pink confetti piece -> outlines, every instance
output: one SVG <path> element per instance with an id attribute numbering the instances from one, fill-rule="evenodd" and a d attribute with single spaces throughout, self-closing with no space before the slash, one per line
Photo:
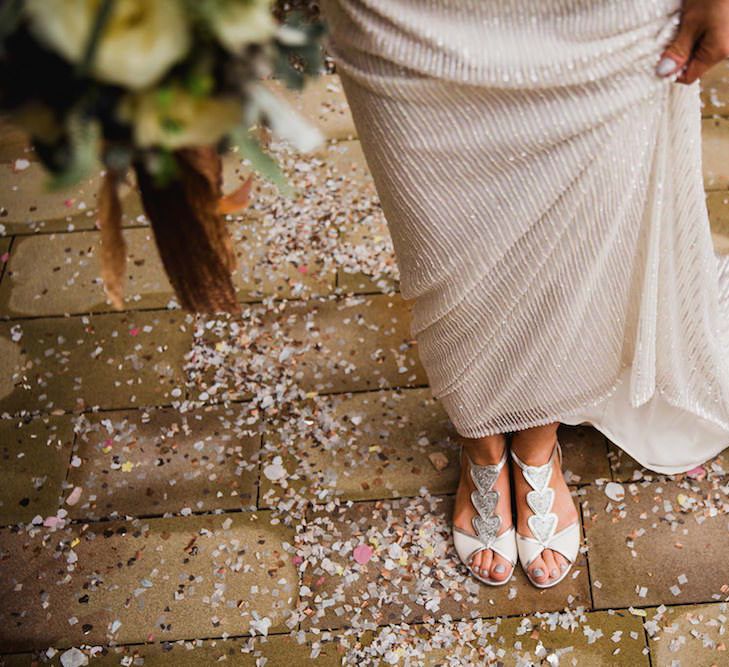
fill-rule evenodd
<path id="1" fill-rule="evenodd" d="M 297 566 L 301 564 L 303 562 L 303 558 L 301 556 L 297 555 L 292 558 L 292 560 L 293 564 Z"/>
<path id="2" fill-rule="evenodd" d="M 10 252 L 6 252 L 1 255 L 0 256 L 0 261 L 2 261 L 2 263 L 6 263 L 8 260 L 10 256 Z"/>
<path id="3" fill-rule="evenodd" d="M 354 559 L 358 564 L 363 565 L 368 563 L 371 558 L 373 554 L 373 549 L 368 545 L 364 544 L 360 544 L 354 549 L 353 554 Z"/>
<path id="4" fill-rule="evenodd" d="M 72 506 L 76 504 L 79 500 L 81 496 L 82 492 L 82 487 L 76 485 L 69 495 L 66 500 L 66 504 Z"/>
<path id="5" fill-rule="evenodd" d="M 706 477 L 706 469 L 702 466 L 698 466 L 689 471 L 685 474 L 690 478 L 695 479 L 700 481 Z"/>
<path id="6" fill-rule="evenodd" d="M 308 273 L 308 269 L 309 270 L 307 265 L 302 265 L 298 267 L 298 269 L 299 273 L 304 274 L 304 275 Z"/>
<path id="7" fill-rule="evenodd" d="M 132 336 L 136 336 L 139 334 L 140 330 L 138 327 L 134 327 L 129 330 L 129 334 Z"/>

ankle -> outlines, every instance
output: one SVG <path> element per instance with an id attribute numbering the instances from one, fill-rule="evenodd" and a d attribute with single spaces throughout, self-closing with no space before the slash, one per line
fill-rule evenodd
<path id="1" fill-rule="evenodd" d="M 504 433 L 495 435 L 472 439 L 459 436 L 460 441 L 466 454 L 467 454 L 471 461 L 479 465 L 492 465 L 498 463 L 502 457 L 506 447 L 506 439 Z"/>
<path id="2" fill-rule="evenodd" d="M 519 438 L 515 435 L 511 444 L 511 449 L 521 461 L 530 466 L 538 466 L 546 464 L 550 459 L 557 445 L 557 438 L 556 433 L 549 435 L 547 434 L 540 437 L 529 437 Z"/>

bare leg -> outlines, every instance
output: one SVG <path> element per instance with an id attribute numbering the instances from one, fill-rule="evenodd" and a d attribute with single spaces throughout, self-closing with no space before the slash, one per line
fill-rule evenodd
<path id="1" fill-rule="evenodd" d="M 559 422 L 547 425 L 518 431 L 513 434 L 511 448 L 522 461 L 529 465 L 543 465 L 548 461 L 555 445 Z M 578 518 L 577 510 L 563 476 L 559 461 L 559 457 L 555 457 L 550 487 L 556 491 L 553 510 L 559 518 L 557 530 L 561 530 Z M 542 553 L 529 567 L 530 574 L 535 581 L 542 584 L 558 578 L 568 566 L 568 561 L 559 553 L 546 548 Z M 528 518 L 533 514 L 526 501 L 526 495 L 531 488 L 521 474 L 521 469 L 513 464 L 517 520 L 517 532 L 526 536 L 533 536 L 527 524 Z"/>
<path id="2" fill-rule="evenodd" d="M 462 459 L 459 487 L 456 494 L 453 521 L 456 526 L 472 534 L 476 534 L 470 520 L 477 514 L 470 499 L 470 494 L 475 488 L 468 469 L 468 461 L 465 455 Z M 498 464 L 506 446 L 506 437 L 502 434 L 475 439 L 460 438 L 464 451 L 476 465 Z M 500 581 L 506 579 L 511 573 L 512 565 L 499 554 L 487 549 L 478 553 L 472 558 L 471 567 L 483 576 Z M 509 466 L 505 465 L 495 483 L 493 488 L 501 493 L 494 513 L 503 517 L 499 531 L 500 535 L 513 525 L 511 507 Z"/>

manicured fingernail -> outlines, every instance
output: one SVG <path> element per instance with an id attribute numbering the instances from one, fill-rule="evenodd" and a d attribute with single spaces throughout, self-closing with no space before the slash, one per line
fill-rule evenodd
<path id="1" fill-rule="evenodd" d="M 497 564 L 494 568 L 494 572 L 500 574 L 504 572 L 505 570 L 505 566 L 502 564 Z"/>
<path id="2" fill-rule="evenodd" d="M 541 577 L 544 575 L 544 571 L 540 568 L 537 568 L 533 570 L 533 573 L 535 577 Z"/>
<path id="3" fill-rule="evenodd" d="M 556 567 L 550 571 L 550 576 L 554 578 L 558 576 L 559 572 Z"/>
<path id="4" fill-rule="evenodd" d="M 656 74 L 659 76 L 666 76 L 674 72 L 678 68 L 678 63 L 674 60 L 668 57 L 663 57 L 658 64 L 656 68 Z"/>
<path id="5" fill-rule="evenodd" d="M 568 568 L 568 564 L 564 563 L 562 563 L 561 565 L 560 563 L 560 568 L 563 572 L 567 570 Z"/>

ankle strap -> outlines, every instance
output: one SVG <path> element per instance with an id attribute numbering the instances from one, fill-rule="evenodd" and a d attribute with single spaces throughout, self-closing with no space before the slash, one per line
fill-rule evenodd
<path id="1" fill-rule="evenodd" d="M 529 466 L 532 467 L 542 467 L 552 463 L 555 456 L 558 452 L 560 461 L 560 467 L 562 463 L 562 455 L 561 446 L 557 438 L 555 444 L 548 460 L 546 463 L 539 466 Z M 512 458 L 519 466 L 522 470 L 526 468 L 527 464 L 520 459 L 513 449 L 511 449 L 510 452 Z"/>
<path id="2" fill-rule="evenodd" d="M 499 460 L 496 464 L 475 464 L 462 445 L 459 452 L 459 457 L 465 456 L 469 463 L 469 467 L 484 468 L 489 467 L 494 468 L 500 471 L 506 463 L 507 459 L 507 451 L 508 447 L 504 446 L 504 449 L 501 456 Z"/>

